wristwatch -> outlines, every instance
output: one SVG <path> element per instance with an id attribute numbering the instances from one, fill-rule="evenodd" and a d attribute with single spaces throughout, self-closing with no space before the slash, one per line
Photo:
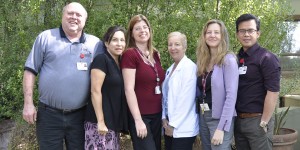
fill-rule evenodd
<path id="1" fill-rule="evenodd" d="M 261 120 L 260 125 L 262 128 L 266 128 L 268 124 L 266 123 L 268 122 L 262 121 Z"/>

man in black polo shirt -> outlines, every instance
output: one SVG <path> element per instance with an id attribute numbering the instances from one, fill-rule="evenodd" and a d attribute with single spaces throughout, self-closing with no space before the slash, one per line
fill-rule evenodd
<path id="1" fill-rule="evenodd" d="M 235 122 L 235 142 L 238 150 L 244 150 L 272 150 L 272 139 L 274 123 L 274 117 L 272 116 L 277 103 L 280 86 L 280 66 L 278 58 L 272 53 L 259 45 L 257 41 L 260 35 L 260 22 L 258 18 L 251 14 L 242 14 L 236 21 L 236 35 L 242 46 L 238 54 L 239 64 L 239 83 L 236 108 L 238 116 Z"/>

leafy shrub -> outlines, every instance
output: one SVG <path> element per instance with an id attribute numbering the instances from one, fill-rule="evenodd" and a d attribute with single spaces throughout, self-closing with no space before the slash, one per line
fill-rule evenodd
<path id="1" fill-rule="evenodd" d="M 198 38 L 205 22 L 211 19 L 218 19 L 224 21 L 230 34 L 231 49 L 236 52 L 240 46 L 235 37 L 235 21 L 237 17 L 244 13 L 252 13 L 261 19 L 261 29 L 262 33 L 259 40 L 261 45 L 278 54 L 283 50 L 283 46 L 282 41 L 286 41 L 285 45 L 289 45 L 289 40 L 285 40 L 288 32 L 293 28 L 282 22 L 291 14 L 291 10 L 288 0 L 266 0 L 262 2 L 261 0 L 242 0 L 238 1 L 226 0 L 212 0 L 176 1 L 149 1 L 131 0 L 127 1 L 119 0 L 106 0 L 102 1 L 94 0 L 83 0 L 79 1 L 84 5 L 88 12 L 89 16 L 86 26 L 85 31 L 101 38 L 109 26 L 116 25 L 127 27 L 127 23 L 132 16 L 138 14 L 144 14 L 149 19 L 154 32 L 154 45 L 160 51 L 162 64 L 165 69 L 171 65 L 172 61 L 167 51 L 167 34 L 173 31 L 180 31 L 186 34 L 188 39 L 188 49 L 186 53 L 192 60 L 196 60 L 195 51 Z M 42 31 L 46 29 L 58 27 L 60 25 L 62 8 L 69 0 L 64 0 L 60 1 L 54 0 L 41 1 L 43 0 L 30 1 L 8 0 L 4 3 L 0 3 L 0 40 L 0 119 L 15 118 L 21 118 L 23 103 L 22 81 L 23 71 L 23 66 L 30 51 L 36 36 Z M 35 102 L 37 102 L 37 91 L 35 91 Z"/>

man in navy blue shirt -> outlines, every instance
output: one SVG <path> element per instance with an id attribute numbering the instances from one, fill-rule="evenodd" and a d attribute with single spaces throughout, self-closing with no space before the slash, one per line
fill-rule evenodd
<path id="1" fill-rule="evenodd" d="M 272 53 L 258 44 L 257 41 L 260 35 L 260 22 L 258 18 L 251 14 L 242 14 L 236 21 L 236 35 L 242 46 L 238 54 L 239 64 L 239 84 L 237 97 L 236 108 L 238 115 L 235 124 L 235 142 L 238 149 L 249 150 L 251 149 L 272 150 L 272 139 L 274 123 L 274 117 L 272 116 L 276 106 L 280 88 L 280 66 L 278 58 Z"/>

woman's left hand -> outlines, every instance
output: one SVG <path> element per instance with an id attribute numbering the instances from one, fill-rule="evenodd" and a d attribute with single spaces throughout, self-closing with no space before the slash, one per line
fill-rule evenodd
<path id="1" fill-rule="evenodd" d="M 222 131 L 218 129 L 216 129 L 216 130 L 211 141 L 212 144 L 215 145 L 221 145 L 223 143 L 224 131 Z"/>
<path id="2" fill-rule="evenodd" d="M 173 135 L 174 127 L 173 127 L 169 125 L 163 129 L 165 129 L 165 135 L 172 137 L 173 137 Z"/>
<path id="3" fill-rule="evenodd" d="M 108 133 L 108 129 L 104 122 L 105 121 L 101 121 L 97 123 L 97 130 L 99 134 L 104 136 Z"/>

